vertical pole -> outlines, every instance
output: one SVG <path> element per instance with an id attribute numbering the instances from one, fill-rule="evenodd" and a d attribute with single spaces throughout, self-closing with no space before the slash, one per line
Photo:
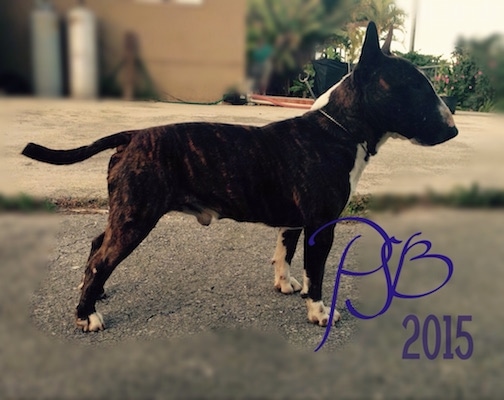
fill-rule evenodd
<path id="1" fill-rule="evenodd" d="M 413 5 L 413 12 L 412 25 L 410 42 L 410 46 L 409 51 L 412 52 L 414 51 L 415 45 L 416 27 L 417 21 L 418 1 L 419 0 L 414 0 Z"/>
<path id="2" fill-rule="evenodd" d="M 136 77 L 135 78 L 136 70 L 136 63 L 138 58 L 137 53 L 137 40 L 135 34 L 132 32 L 128 32 L 125 34 L 124 45 L 124 58 L 125 62 L 124 69 L 125 73 L 123 85 L 123 99 L 130 101 L 134 99 L 134 93 Z"/>

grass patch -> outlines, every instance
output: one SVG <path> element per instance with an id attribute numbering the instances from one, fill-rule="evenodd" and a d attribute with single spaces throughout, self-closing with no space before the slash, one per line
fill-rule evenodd
<path id="1" fill-rule="evenodd" d="M 19 195 L 8 196 L 0 194 L 0 212 L 18 212 L 22 213 L 43 212 L 49 212 L 66 211 L 74 209 L 95 210 L 100 210 L 107 209 L 108 205 L 108 200 L 104 199 L 80 198 L 64 197 L 57 199 L 37 198 L 24 193 L 17 194 Z"/>
<path id="2" fill-rule="evenodd" d="M 14 196 L 10 196 L 0 195 L 0 212 L 23 212 L 23 213 L 40 211 L 47 212 L 52 212 L 56 211 L 57 207 L 54 203 L 49 200 L 36 198 L 23 193 Z"/>
<path id="3" fill-rule="evenodd" d="M 472 209 L 489 209 L 504 208 L 504 189 L 483 189 L 475 184 L 468 188 L 457 187 L 450 192 L 442 194 L 431 191 L 424 194 L 416 194 L 354 195 L 341 216 L 365 216 L 371 211 L 379 212 L 388 211 L 398 212 L 415 207 L 427 207 L 438 206 L 451 208 Z M 81 198 L 65 197 L 54 199 L 37 198 L 23 193 L 13 196 L 0 195 L 0 212 L 49 212 L 79 210 L 107 210 L 109 200 L 97 198 Z"/>
<path id="4" fill-rule="evenodd" d="M 468 188 L 458 187 L 450 192 L 442 194 L 430 191 L 425 194 L 411 194 L 407 195 L 397 194 L 373 195 L 355 195 L 344 211 L 342 215 L 355 215 L 364 216 L 367 212 L 372 211 L 380 212 L 387 211 L 399 212 L 414 207 L 420 207 L 439 206 L 451 208 L 473 209 L 477 208 L 482 209 L 489 209 L 504 208 L 504 189 L 483 189 L 475 184 Z"/>
<path id="5" fill-rule="evenodd" d="M 372 195 L 354 195 L 351 200 L 343 211 L 340 217 L 355 216 L 364 216 L 368 213 L 372 199 Z"/>

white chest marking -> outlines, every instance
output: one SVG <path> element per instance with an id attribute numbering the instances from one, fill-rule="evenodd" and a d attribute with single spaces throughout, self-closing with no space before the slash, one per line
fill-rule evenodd
<path id="1" fill-rule="evenodd" d="M 366 160 L 367 153 L 366 152 L 362 145 L 358 144 L 357 149 L 356 157 L 354 165 L 349 175 L 350 186 L 351 190 L 350 195 L 348 202 L 355 192 L 358 182 L 364 170 L 368 163 Z M 390 133 L 386 133 L 376 145 L 376 151 L 385 143 L 387 139 L 394 135 Z M 364 142 L 364 147 L 367 148 L 367 144 L 368 143 Z"/>

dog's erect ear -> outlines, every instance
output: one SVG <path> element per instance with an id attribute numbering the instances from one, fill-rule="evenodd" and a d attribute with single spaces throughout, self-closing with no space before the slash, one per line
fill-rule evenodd
<path id="1" fill-rule="evenodd" d="M 382 52 L 386 55 L 391 55 L 391 44 L 393 36 L 393 26 L 391 25 L 385 41 L 382 47 Z"/>
<path id="2" fill-rule="evenodd" d="M 368 25 L 364 42 L 362 49 L 361 55 L 359 61 L 359 65 L 374 65 L 378 57 L 382 56 L 381 50 L 379 46 L 379 42 L 378 33 L 376 25 L 373 21 L 370 21 Z"/>
<path id="3" fill-rule="evenodd" d="M 382 59 L 385 58 L 380 48 L 377 28 L 374 22 L 370 21 L 368 25 L 365 38 L 362 49 L 361 55 L 358 63 L 353 72 L 354 81 L 359 85 L 365 85 L 368 80 L 372 75 L 373 71 L 376 71 L 380 64 Z"/>

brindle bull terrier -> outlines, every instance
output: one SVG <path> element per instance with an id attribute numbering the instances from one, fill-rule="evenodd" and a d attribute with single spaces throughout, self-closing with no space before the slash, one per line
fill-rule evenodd
<path id="1" fill-rule="evenodd" d="M 308 245 L 307 241 L 319 227 L 338 218 L 348 201 L 366 164 L 388 137 L 395 136 L 406 138 L 417 144 L 430 146 L 442 143 L 456 136 L 458 132 L 450 111 L 438 96 L 427 78 L 411 63 L 390 54 L 390 40 L 380 49 L 376 25 L 371 22 L 368 27 L 359 62 L 355 70 L 318 99 L 310 111 L 299 117 L 269 124 L 262 127 L 209 123 L 182 123 L 119 133 L 100 139 L 90 145 L 71 150 L 52 150 L 30 142 L 23 151 L 24 155 L 50 164 L 70 164 L 82 161 L 106 149 L 116 148 L 116 153 L 111 157 L 108 170 L 109 216 L 105 231 L 93 240 L 81 288 L 81 294 L 76 314 L 78 327 L 85 331 L 97 331 L 104 328 L 103 318 L 94 305 L 103 292 L 105 283 L 117 265 L 139 245 L 166 212 L 179 211 L 195 215 L 199 223 L 207 226 L 213 218 L 230 218 L 237 221 L 260 222 L 280 229 L 273 261 L 275 272 L 275 287 L 285 294 L 301 291 L 307 302 L 308 320 L 321 326 L 327 326 L 330 310 L 322 303 L 322 285 L 325 263 L 333 241 L 334 229 L 326 229 L 318 233 L 315 245 Z M 305 233 L 303 286 L 290 275 L 289 267 L 302 229 Z M 341 317 L 335 310 L 334 322 Z"/>

